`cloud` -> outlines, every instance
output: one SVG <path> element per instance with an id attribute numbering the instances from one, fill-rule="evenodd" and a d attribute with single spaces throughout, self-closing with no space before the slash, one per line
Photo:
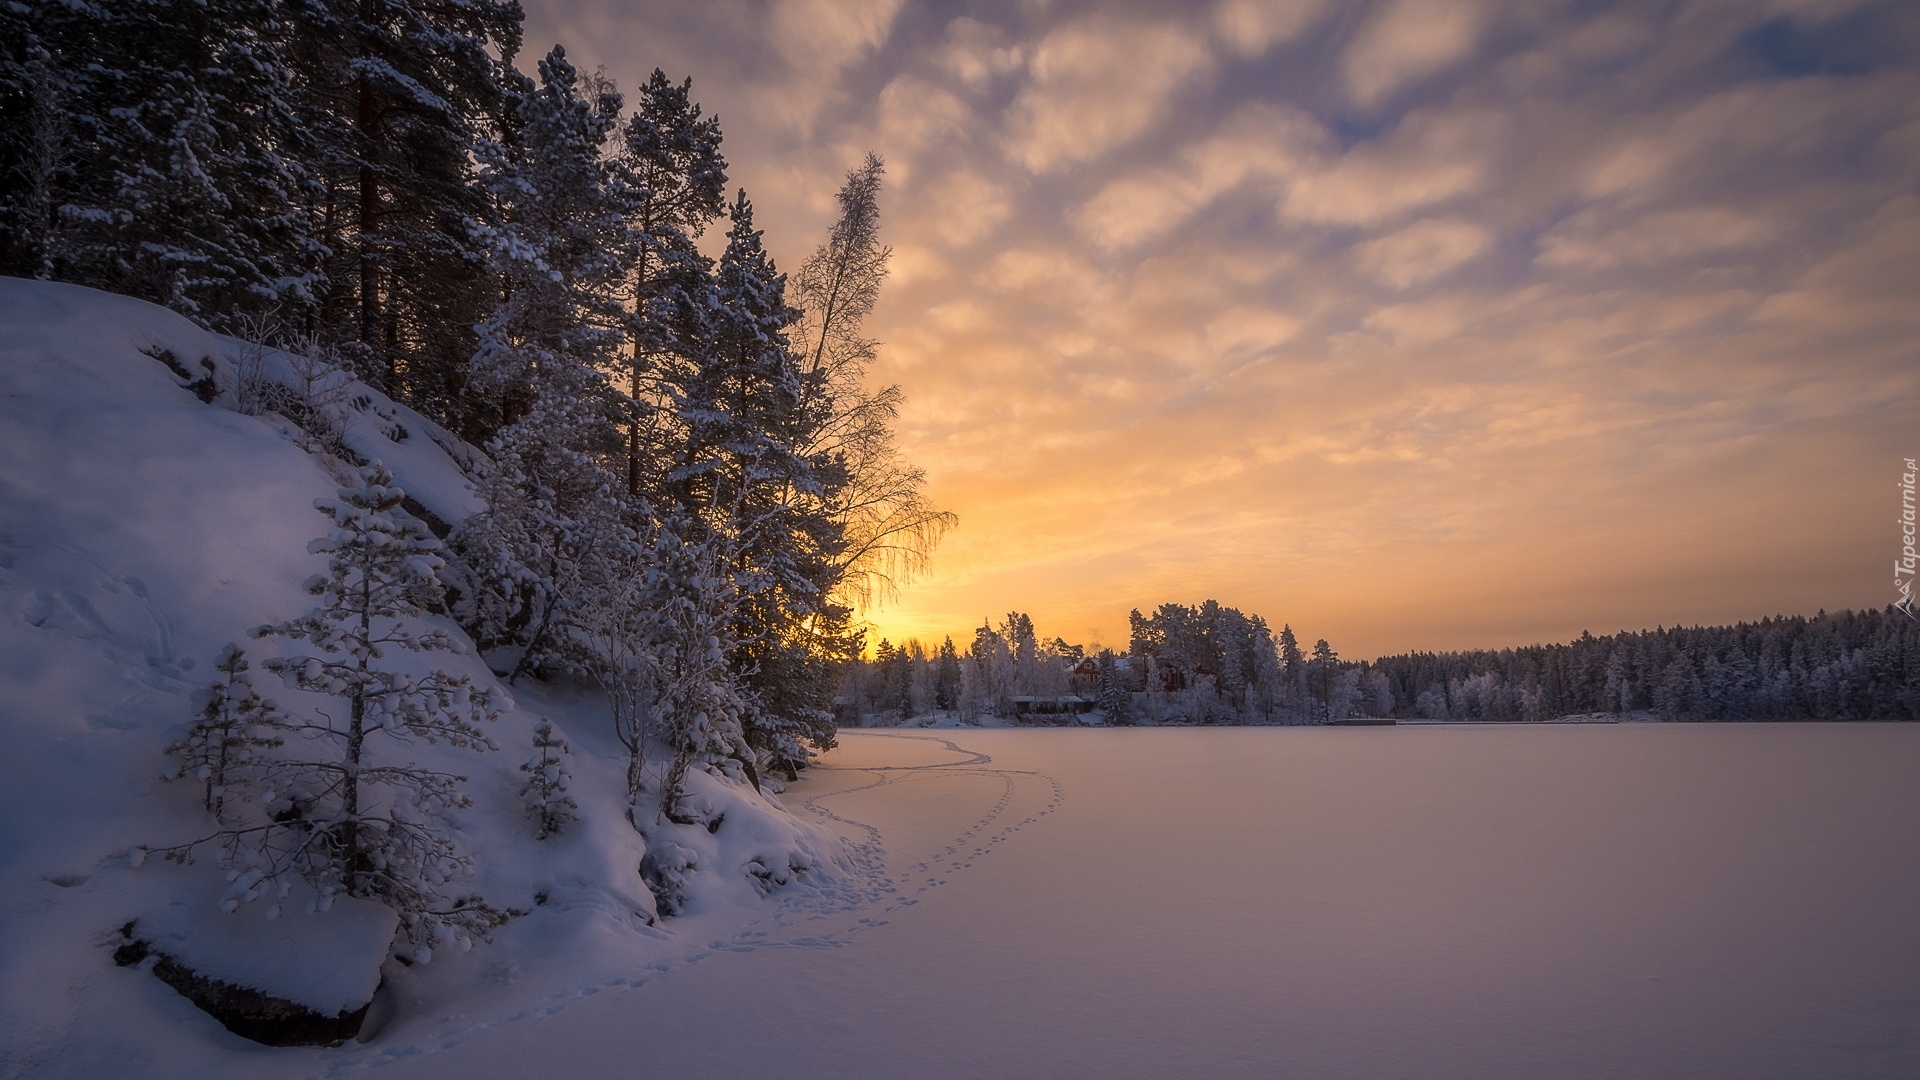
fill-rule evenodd
<path id="1" fill-rule="evenodd" d="M 1126 249 L 1165 235 L 1215 199 L 1251 180 L 1280 181 L 1301 173 L 1320 156 L 1326 137 L 1324 130 L 1308 113 L 1292 108 L 1255 104 L 1243 107 L 1221 125 L 1218 133 L 1186 146 L 1173 166 L 1140 169 L 1109 184 L 1072 214 L 1077 231 L 1108 251 Z"/>
<path id="2" fill-rule="evenodd" d="M 953 77 L 969 90 L 978 92 L 988 89 L 996 80 L 1026 66 L 1027 50 L 1022 44 L 1010 42 L 1005 32 L 994 26 L 969 17 L 954 18 L 947 26 L 943 42 L 933 51 L 934 64 Z"/>
<path id="3" fill-rule="evenodd" d="M 1216 35 L 1230 50 L 1244 56 L 1257 56 L 1302 34 L 1325 14 L 1326 0 L 1223 0 L 1213 10 L 1213 24 Z"/>
<path id="4" fill-rule="evenodd" d="M 1210 55 L 1199 35 L 1182 24 L 1135 22 L 1097 16 L 1062 25 L 1046 35 L 1032 50 L 1028 81 L 1010 107 L 1006 144 L 1011 158 L 1032 172 L 1047 173 L 1090 160 L 1141 135 L 1167 115 L 1172 93 L 1210 67 Z"/>
<path id="5" fill-rule="evenodd" d="M 1394 289 L 1404 289 L 1428 281 L 1484 254 L 1492 245 L 1494 238 L 1490 230 L 1466 220 L 1434 218 L 1422 220 L 1390 235 L 1358 245 L 1355 250 L 1361 266 L 1378 281 Z"/>
<path id="6" fill-rule="evenodd" d="M 1751 188 L 1789 184 L 1800 176 L 1842 172 L 1861 145 L 1876 142 L 1920 118 L 1920 72 L 1910 69 L 1848 79 L 1816 78 L 1747 81 L 1696 96 L 1658 102 L 1639 115 L 1616 118 L 1590 151 L 1581 194 L 1594 199 L 1609 197 L 1643 203 L 1659 202 L 1676 190 L 1715 187 Z"/>
<path id="7" fill-rule="evenodd" d="M 1012 212 L 1012 204 L 1005 189 L 1000 185 L 974 172 L 961 170 L 947 174 L 914 197 L 913 213 L 917 220 L 928 223 L 935 234 L 950 248 L 965 248 L 991 233 L 1008 219 Z"/>
<path id="8" fill-rule="evenodd" d="M 1541 238 L 1538 262 L 1547 267 L 1593 270 L 1625 266 L 1644 266 L 1684 259 L 1694 262 L 1732 250 L 1751 248 L 1768 239 L 1774 230 L 1770 224 L 1756 216 L 1725 207 L 1706 206 L 1650 213 L 1621 226 L 1607 226 L 1604 214 L 1586 213 L 1558 227 Z"/>
<path id="9" fill-rule="evenodd" d="M 1300 221 L 1344 225 L 1367 225 L 1480 190 L 1500 166 L 1511 126 L 1506 115 L 1495 109 L 1467 109 L 1437 112 L 1421 110 L 1408 115 L 1396 130 L 1377 140 L 1359 144 L 1339 161 L 1294 183 L 1283 202 L 1284 216 Z"/>
<path id="10" fill-rule="evenodd" d="M 1232 356 L 1246 356 L 1267 353 L 1293 338 L 1300 331 L 1300 321 L 1286 314 L 1263 307 L 1242 306 L 1228 309 L 1206 326 L 1205 337 L 1208 347 L 1216 353 Z"/>
<path id="11" fill-rule="evenodd" d="M 1345 53 L 1343 68 L 1346 84 L 1355 102 L 1371 106 L 1405 84 L 1437 72 L 1465 58 L 1477 45 L 1484 17 L 1479 5 L 1461 0 L 1396 0 L 1380 9 L 1363 27 Z"/>
<path id="12" fill-rule="evenodd" d="M 1369 315 L 1364 323 L 1367 328 L 1382 334 L 1394 349 L 1421 350 L 1432 347 L 1455 337 L 1474 321 L 1479 309 L 1473 297 L 1456 295 L 1385 307 Z"/>
<path id="13" fill-rule="evenodd" d="M 901 0 L 777 0 L 769 10 L 770 39 L 794 71 L 838 74 L 841 68 L 885 42 L 901 6 Z"/>
<path id="14" fill-rule="evenodd" d="M 912 75 L 903 75 L 889 82 L 880 93 L 874 123 L 869 133 L 871 147 L 882 152 L 898 180 L 908 180 L 919 151 L 936 146 L 949 146 L 966 141 L 975 128 L 973 111 L 969 105 L 947 90 Z"/>
<path id="15" fill-rule="evenodd" d="M 771 79 L 751 78 L 749 97 L 754 111 L 774 120 L 789 130 L 811 135 L 829 105 L 842 97 L 845 71 L 886 43 L 901 6 L 901 0 L 772 0 L 762 18 L 753 21 L 764 36 L 765 47 L 782 60 Z"/>

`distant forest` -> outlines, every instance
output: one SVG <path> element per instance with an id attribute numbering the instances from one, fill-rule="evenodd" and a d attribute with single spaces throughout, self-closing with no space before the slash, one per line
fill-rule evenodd
<path id="1" fill-rule="evenodd" d="M 1648 712 L 1664 720 L 1920 720 L 1920 623 L 1891 607 L 1884 610 L 1782 617 L 1718 627 L 1664 628 L 1596 637 L 1588 633 L 1569 643 L 1486 651 L 1403 654 L 1379 658 L 1370 667 L 1386 677 L 1398 716 L 1484 720 L 1542 720 L 1570 714 Z"/>
<path id="2" fill-rule="evenodd" d="M 1770 618 L 1731 626 L 1664 628 L 1498 650 L 1408 653 L 1347 662 L 1323 639 L 1304 650 L 1289 625 L 1274 634 L 1264 619 L 1209 601 L 1197 607 L 1163 604 L 1149 616 L 1133 611 L 1128 651 L 1091 651 L 1057 637 L 1043 640 L 1024 613 L 978 628 L 964 651 L 949 637 L 937 648 L 881 641 L 876 657 L 852 664 L 839 702 L 844 713 L 874 724 L 947 710 L 969 721 L 991 716 L 1035 723 L 1102 721 L 1108 723 L 1313 724 L 1367 716 L 1466 721 L 1550 721 L 1571 715 L 1637 714 L 1668 721 L 1781 720 L 1920 720 L 1920 624 L 1895 609 Z"/>

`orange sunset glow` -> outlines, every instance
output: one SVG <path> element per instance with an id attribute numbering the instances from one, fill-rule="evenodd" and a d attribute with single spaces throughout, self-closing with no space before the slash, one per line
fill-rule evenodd
<path id="1" fill-rule="evenodd" d="M 892 271 L 868 331 L 884 343 L 874 377 L 905 388 L 899 438 L 934 503 L 959 515 L 927 573 L 868 615 L 877 637 L 966 640 L 983 619 L 1028 611 L 1043 637 L 1125 648 L 1128 609 L 1214 598 L 1362 658 L 1390 651 L 1512 645 L 1663 624 L 1713 623 L 1893 602 L 1901 459 L 1920 452 L 1920 9 L 1909 3 L 1494 3 L 1470 1 L 904 4 L 894 0 L 718 0 L 708 3 L 527 0 L 527 56 L 565 40 L 573 60 L 629 89 L 659 66 L 723 122 L 733 183 L 748 190 L 780 266 L 794 270 L 826 232 L 840 179 L 871 149 L 888 163 L 882 205 Z"/>

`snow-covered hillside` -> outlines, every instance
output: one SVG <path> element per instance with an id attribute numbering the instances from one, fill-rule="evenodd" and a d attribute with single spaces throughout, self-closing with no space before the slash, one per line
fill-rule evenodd
<path id="1" fill-rule="evenodd" d="M 581 686 L 503 686 L 469 649 L 406 658 L 496 692 L 504 711 L 487 730 L 498 751 L 417 744 L 408 762 L 464 775 L 474 807 L 454 813 L 454 841 L 478 868 L 467 887 L 514 917 L 471 952 L 443 951 L 427 965 L 392 961 L 394 914 L 369 902 L 346 900 L 318 913 L 289 902 L 276 919 L 258 902 L 221 915 L 227 883 L 211 850 L 188 866 L 136 858 L 140 848 L 185 843 L 211 831 L 198 783 L 163 781 L 167 747 L 188 723 L 223 646 L 242 641 L 258 661 L 289 643 L 247 638 L 251 627 L 298 617 L 315 603 L 302 584 L 328 565 L 307 547 L 330 523 L 312 508 L 352 479 L 349 468 L 315 449 L 323 440 L 276 412 L 236 407 L 262 386 L 313 378 L 310 366 L 209 333 L 154 305 L 72 286 L 0 278 L 0 729 L 0 1075 L 192 1075 L 264 1050 L 229 1033 L 151 973 L 159 957 L 120 967 L 114 953 L 131 939 L 208 979 L 256 989 L 324 1014 L 353 1010 L 377 994 L 362 1039 L 420 1038 L 449 1023 L 476 1024 L 546 1008 L 569 995 L 672 964 L 735 932 L 776 904 L 839 907 L 874 888 L 854 869 L 839 840 L 786 814 L 775 796 L 712 774 L 690 779 L 717 828 L 656 824 L 646 840 L 626 821 L 624 765 L 597 694 Z M 416 413 L 357 383 L 335 387 L 336 444 L 390 469 L 424 521 L 455 524 L 479 506 L 469 471 L 485 459 Z M 520 796 L 537 724 L 546 718 L 570 744 L 579 822 L 543 841 Z M 650 842 L 694 866 L 681 915 L 663 920 L 638 870 Z M 327 709 L 328 699 L 285 688 L 255 663 L 255 686 L 291 711 Z M 459 645 L 465 639 L 449 619 L 427 617 Z"/>

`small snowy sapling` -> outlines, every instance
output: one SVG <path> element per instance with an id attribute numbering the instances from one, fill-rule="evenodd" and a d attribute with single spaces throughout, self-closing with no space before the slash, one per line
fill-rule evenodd
<path id="1" fill-rule="evenodd" d="M 529 776 L 521 790 L 528 816 L 536 821 L 540 840 L 555 835 L 578 818 L 578 805 L 568 793 L 572 778 L 568 745 L 565 739 L 555 732 L 550 721 L 542 720 L 534 731 L 534 756 L 519 768 Z"/>
<path id="2" fill-rule="evenodd" d="M 166 778 L 190 777 L 203 783 L 205 808 L 223 821 L 227 791 L 236 782 L 243 784 L 262 764 L 261 751 L 283 746 L 282 732 L 287 728 L 287 719 L 273 701 L 262 699 L 252 686 L 244 650 L 231 642 L 221 653 L 214 666 L 220 674 L 201 695 L 202 703 L 198 718 L 167 751 L 173 762 Z"/>

